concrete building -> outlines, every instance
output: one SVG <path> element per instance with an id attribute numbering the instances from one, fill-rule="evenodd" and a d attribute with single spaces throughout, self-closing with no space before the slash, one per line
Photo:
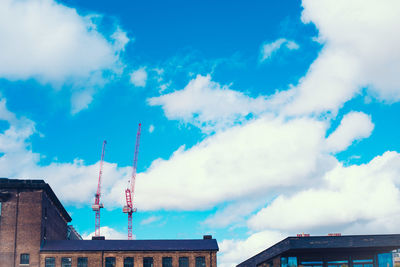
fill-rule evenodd
<path id="1" fill-rule="evenodd" d="M 400 248 L 400 234 L 393 234 L 391 235 L 371 235 L 335 236 L 305 236 L 289 237 L 283 240 L 241 263 L 236 267 L 393 267 L 393 250 Z"/>
<path id="2" fill-rule="evenodd" d="M 186 240 L 182 239 L 178 240 L 83 240 L 73 227 L 69 225 L 71 218 L 48 184 L 41 180 L 21 180 L 0 178 L 0 267 L 122 267 L 142 266 L 147 267 L 170 267 L 174 266 L 185 267 L 216 267 L 217 261 L 218 243 L 210 236 L 205 236 L 201 239 Z"/>

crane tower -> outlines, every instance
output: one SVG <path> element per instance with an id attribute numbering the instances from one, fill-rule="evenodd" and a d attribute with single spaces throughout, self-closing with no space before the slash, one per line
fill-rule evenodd
<path id="1" fill-rule="evenodd" d="M 133 166 L 132 175 L 130 181 L 128 181 L 128 186 L 126 190 L 125 189 L 126 202 L 126 206 L 123 207 L 123 212 L 128 214 L 128 240 L 132 240 L 132 213 L 137 211 L 137 209 L 133 207 L 133 205 L 135 194 L 134 196 L 136 174 L 137 168 L 137 163 L 139 148 L 140 139 L 141 131 L 141 124 L 139 123 L 136 139 L 135 154 L 134 152 Z"/>
<path id="2" fill-rule="evenodd" d="M 100 209 L 104 207 L 102 203 L 100 203 L 101 191 L 101 185 L 102 171 L 104 159 L 105 149 L 107 143 L 105 139 L 103 142 L 102 148 L 102 152 L 101 157 L 99 174 L 97 191 L 96 191 L 94 204 L 92 206 L 92 210 L 95 211 L 95 237 L 99 237 L 100 235 Z"/>

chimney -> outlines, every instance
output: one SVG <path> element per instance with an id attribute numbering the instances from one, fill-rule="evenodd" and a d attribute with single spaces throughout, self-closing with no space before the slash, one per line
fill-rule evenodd
<path id="1" fill-rule="evenodd" d="M 203 235 L 203 239 L 205 240 L 208 239 L 212 239 L 212 235 Z"/>

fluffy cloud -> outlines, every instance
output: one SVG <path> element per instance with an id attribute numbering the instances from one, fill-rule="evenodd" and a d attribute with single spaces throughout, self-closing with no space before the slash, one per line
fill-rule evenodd
<path id="1" fill-rule="evenodd" d="M 96 29 L 97 25 L 94 21 L 94 16 L 82 17 L 73 9 L 57 3 L 52 0 L 33 0 L 27 1 L 5 0 L 0 2 L 0 53 L 0 77 L 12 80 L 25 80 L 33 78 L 42 83 L 49 83 L 58 88 L 66 85 L 74 90 L 83 90 L 89 88 L 81 97 L 76 96 L 72 99 L 73 113 L 86 108 L 96 90 L 106 82 L 104 75 L 121 72 L 122 66 L 119 55 L 129 40 L 122 30 L 118 29 L 108 39 Z"/>
<path id="2" fill-rule="evenodd" d="M 332 167 L 336 161 L 332 156 L 321 152 L 325 134 L 326 124 L 315 120 L 303 118 L 286 121 L 278 118 L 269 118 L 265 117 L 253 121 L 245 125 L 237 126 L 209 137 L 200 143 L 189 149 L 182 147 L 176 151 L 168 160 L 156 159 L 145 173 L 138 174 L 137 183 L 137 205 L 142 209 L 203 209 L 224 201 L 244 198 L 256 195 L 264 195 L 272 189 L 291 187 L 300 184 L 306 186 L 323 171 Z M 146 190 L 150 190 L 153 194 L 148 194 Z M 151 197 L 157 193 L 157 198 Z"/>
<path id="3" fill-rule="evenodd" d="M 317 113 L 329 111 L 335 113 L 347 101 L 359 93 L 363 87 L 367 87 L 369 92 L 374 96 L 385 101 L 391 102 L 400 100 L 400 78 L 396 71 L 400 68 L 400 53 L 397 49 L 400 45 L 400 36 L 396 33 L 400 18 L 397 14 L 400 10 L 400 2 L 395 0 L 387 1 L 362 0 L 348 1 L 344 0 L 334 1 L 325 0 L 319 1 L 303 0 L 302 4 L 304 8 L 302 19 L 304 23 L 314 23 L 318 29 L 319 33 L 318 40 L 324 45 L 320 54 L 310 67 L 307 74 L 294 89 L 294 96 L 291 103 L 284 110 L 289 114 L 298 114 Z"/>
<path id="4" fill-rule="evenodd" d="M 146 71 L 145 68 L 139 68 L 131 73 L 130 76 L 130 81 L 134 86 L 139 87 L 146 87 L 147 77 L 148 76 Z"/>
<path id="5" fill-rule="evenodd" d="M 287 49 L 291 50 L 295 50 L 299 49 L 299 45 L 293 41 L 285 39 L 286 38 L 281 38 L 271 43 L 266 43 L 262 45 L 260 53 L 260 61 L 262 62 L 267 60 L 271 58 L 273 54 L 277 52 L 278 50 L 282 48 L 283 44 Z"/>
<path id="6" fill-rule="evenodd" d="M 232 126 L 235 122 L 242 121 L 245 117 L 251 113 L 258 114 L 264 111 L 267 107 L 267 101 L 264 97 L 252 98 L 240 92 L 232 90 L 227 86 L 222 86 L 218 83 L 211 81 L 211 75 L 204 76 L 198 75 L 195 79 L 191 80 L 183 90 L 179 90 L 172 93 L 159 96 L 148 99 L 148 103 L 152 106 L 162 106 L 166 116 L 170 119 L 176 119 L 181 120 L 186 123 L 191 123 L 201 128 L 206 132 L 212 130 Z"/>
<path id="7" fill-rule="evenodd" d="M 332 133 L 329 136 L 326 141 L 327 145 L 327 149 L 332 152 L 338 152 L 344 150 L 355 140 L 363 139 L 369 137 L 374 129 L 374 125 L 371 120 L 371 117 L 364 113 L 360 112 L 352 112 L 345 115 L 337 129 Z"/>
<path id="8" fill-rule="evenodd" d="M 344 232 L 349 228 L 359 227 L 359 232 L 366 228 L 376 233 L 389 232 L 397 232 L 400 228 L 396 222 L 400 217 L 400 155 L 396 152 L 386 152 L 382 156 L 378 156 L 367 164 L 344 167 L 341 163 L 326 173 L 323 179 L 318 185 L 300 191 L 290 196 L 281 195 L 268 206 L 261 210 L 249 220 L 249 225 L 253 230 L 270 229 L 312 231 L 319 229 L 335 229 Z M 368 226 L 375 225 L 375 230 Z M 375 223 L 383 221 L 387 223 Z"/>
<path id="9" fill-rule="evenodd" d="M 280 241 L 287 237 L 286 233 L 275 231 L 263 231 L 250 235 L 247 239 L 243 240 L 227 239 L 219 243 L 220 253 L 219 251 L 218 266 L 225 267 L 231 267 L 236 265 L 259 252 Z"/>

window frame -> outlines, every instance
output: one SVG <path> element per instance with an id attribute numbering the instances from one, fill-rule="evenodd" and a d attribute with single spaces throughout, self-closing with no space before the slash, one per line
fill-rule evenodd
<path id="1" fill-rule="evenodd" d="M 77 267 L 88 267 L 88 258 L 86 257 L 78 257 L 77 260 Z M 86 262 L 79 262 L 82 260 L 86 260 Z"/>
<path id="2" fill-rule="evenodd" d="M 28 253 L 21 253 L 20 256 L 20 265 L 29 265 L 30 263 L 30 254 Z M 27 261 L 28 262 L 23 262 L 23 256 L 27 256 Z M 26 260 L 26 259 L 25 257 L 24 261 Z"/>
<path id="3" fill-rule="evenodd" d="M 45 267 L 54 267 L 56 266 L 55 257 L 46 257 L 45 260 Z M 51 263 L 47 262 L 47 260 L 52 260 L 53 262 Z M 50 264 L 52 265 L 49 265 Z"/>
<path id="4" fill-rule="evenodd" d="M 178 264 L 179 267 L 189 267 L 189 257 L 183 256 L 184 257 L 179 257 Z M 183 264 L 181 261 L 181 259 L 185 259 L 187 264 L 188 265 Z"/>
<path id="5" fill-rule="evenodd" d="M 116 265 L 116 257 L 105 257 L 105 267 L 115 267 Z M 111 263 L 106 261 L 108 260 L 112 260 L 112 261 Z M 112 265 L 107 265 L 110 264 Z"/>
<path id="6" fill-rule="evenodd" d="M 126 267 L 134 267 L 134 257 L 124 257 L 123 266 Z M 129 259 L 130 261 L 131 259 L 131 263 L 129 263 L 125 262 Z"/>
<path id="7" fill-rule="evenodd" d="M 61 267 L 72 267 L 72 257 L 61 257 L 61 262 L 60 260 L 61 264 Z M 69 260 L 69 264 L 68 262 L 62 262 L 65 260 Z"/>
<path id="8" fill-rule="evenodd" d="M 162 267 L 173 267 L 173 261 L 172 257 L 168 256 L 166 257 L 162 257 Z"/>
<path id="9" fill-rule="evenodd" d="M 145 267 L 148 265 L 145 265 L 145 260 L 151 260 L 151 262 L 150 267 L 154 267 L 154 261 L 153 257 L 143 257 L 143 267 Z"/>
<path id="10" fill-rule="evenodd" d="M 195 267 L 205 267 L 206 265 L 206 261 L 205 256 L 197 256 L 195 259 Z M 199 261 L 201 258 L 202 262 L 200 263 L 199 263 L 198 259 Z"/>

